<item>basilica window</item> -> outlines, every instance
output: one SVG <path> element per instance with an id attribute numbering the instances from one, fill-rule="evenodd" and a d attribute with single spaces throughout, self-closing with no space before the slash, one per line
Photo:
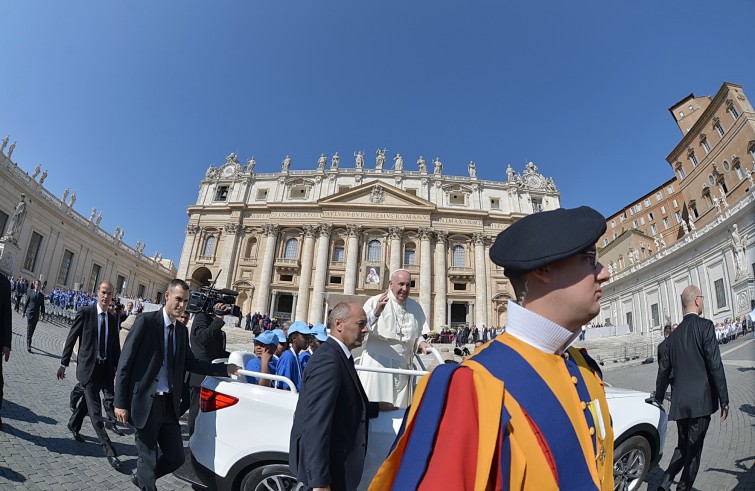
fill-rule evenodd
<path id="1" fill-rule="evenodd" d="M 405 245 L 404 250 L 404 265 L 416 265 L 416 244 L 410 242 Z"/>
<path id="2" fill-rule="evenodd" d="M 297 259 L 298 255 L 298 239 L 294 238 L 291 238 L 286 241 L 284 249 L 284 259 Z"/>
<path id="3" fill-rule="evenodd" d="M 332 262 L 339 263 L 343 263 L 345 260 L 345 249 L 343 240 L 339 240 L 334 243 L 332 258 Z"/>
<path id="4" fill-rule="evenodd" d="M 244 257 L 248 259 L 254 257 L 253 254 L 257 251 L 255 250 L 257 242 L 256 238 L 252 237 L 248 240 L 244 254 Z"/>
<path id="5" fill-rule="evenodd" d="M 367 260 L 373 262 L 379 262 L 381 259 L 381 244 L 379 240 L 372 240 L 368 242 L 367 255 Z"/>
<path id="6" fill-rule="evenodd" d="M 203 250 L 203 256 L 209 257 L 213 256 L 215 248 L 216 240 L 216 236 L 212 235 L 206 238 Z"/>
<path id="7" fill-rule="evenodd" d="M 541 212 L 543 211 L 543 207 L 542 200 L 540 199 L 532 199 L 532 203 L 533 211 L 534 213 Z"/>
<path id="8" fill-rule="evenodd" d="M 216 190 L 215 199 L 215 201 L 226 201 L 228 197 L 229 187 L 230 186 L 225 185 L 223 186 L 218 186 Z"/>
<path id="9" fill-rule="evenodd" d="M 452 255 L 452 263 L 453 267 L 465 267 L 465 251 L 464 247 L 460 245 L 453 246 Z"/>

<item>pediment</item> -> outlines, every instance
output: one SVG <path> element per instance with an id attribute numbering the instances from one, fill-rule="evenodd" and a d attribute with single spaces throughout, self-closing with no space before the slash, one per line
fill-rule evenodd
<path id="1" fill-rule="evenodd" d="M 319 201 L 321 207 L 338 207 L 357 206 L 380 207 L 396 208 L 431 211 L 436 209 L 435 204 L 415 195 L 379 181 L 370 181 L 346 191 L 329 196 Z"/>

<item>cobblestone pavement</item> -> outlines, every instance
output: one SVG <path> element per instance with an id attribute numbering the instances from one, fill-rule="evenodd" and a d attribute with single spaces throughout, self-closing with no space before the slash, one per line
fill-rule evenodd
<path id="1" fill-rule="evenodd" d="M 721 422 L 719 413 L 712 415 L 709 429 L 706 435 L 700 469 L 693 488 L 700 491 L 755 490 L 755 376 L 755 340 L 752 332 L 744 337 L 720 347 L 725 369 L 730 401 L 730 413 L 726 422 Z M 658 363 L 653 364 L 618 367 L 610 367 L 606 364 L 605 380 L 614 386 L 628 388 L 650 393 L 654 390 Z M 643 489 L 655 490 L 660 483 L 664 471 L 668 466 L 677 441 L 676 423 L 669 422 L 664 449 L 664 454 L 659 466 L 651 470 Z M 668 400 L 664 407 L 670 408 Z"/>
<path id="2" fill-rule="evenodd" d="M 34 335 L 32 355 L 26 351 L 26 320 L 14 312 L 12 351 L 10 359 L 3 367 L 5 385 L 2 411 L 3 429 L 0 433 L 0 490 L 125 490 L 136 489 L 130 481 L 130 474 L 136 466 L 136 452 L 132 430 L 126 430 L 126 436 L 120 437 L 111 433 L 110 437 L 123 463 L 123 470 L 119 472 L 110 467 L 104 456 L 89 419 L 85 420 L 81 431 L 86 443 L 79 443 L 73 440 L 66 426 L 71 413 L 69 407 L 69 394 L 75 383 L 75 367 L 71 364 L 63 381 L 57 381 L 56 374 L 68 329 L 48 323 L 39 323 Z M 184 490 L 192 487 L 172 476 L 165 476 L 157 482 L 160 490 Z"/>
<path id="3" fill-rule="evenodd" d="M 112 470 L 103 456 L 90 422 L 85 420 L 82 430 L 86 443 L 75 442 L 65 426 L 71 413 L 68 407 L 69 393 L 75 383 L 74 368 L 69 369 L 65 380 L 57 381 L 55 377 L 68 328 L 40 322 L 35 333 L 32 354 L 27 353 L 25 347 L 26 320 L 14 312 L 13 323 L 13 350 L 9 364 L 4 364 L 5 396 L 1 413 L 4 427 L 0 435 L 0 490 L 134 490 L 128 476 L 137 464 L 132 430 L 124 437 L 110 436 L 124 463 L 123 472 Z M 714 415 L 705 443 L 701 467 L 695 487 L 700 491 L 755 490 L 753 467 L 755 460 L 754 431 L 755 425 L 755 361 L 755 341 L 751 332 L 746 338 L 721 346 L 731 401 L 729 421 L 723 423 Z M 654 389 L 657 364 L 631 366 L 605 366 L 606 380 L 613 385 L 649 392 Z M 676 427 L 672 422 L 669 429 L 660 466 L 652 470 L 643 489 L 655 489 L 670 459 L 676 440 Z M 236 328 L 226 328 L 229 350 L 250 349 L 252 333 Z M 157 481 L 160 490 L 176 490 L 191 489 L 189 485 L 170 475 Z"/>

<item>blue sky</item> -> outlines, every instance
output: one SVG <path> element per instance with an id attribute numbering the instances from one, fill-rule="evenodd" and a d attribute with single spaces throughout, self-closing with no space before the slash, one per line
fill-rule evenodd
<path id="1" fill-rule="evenodd" d="M 520 173 L 528 160 L 534 161 L 544 175 L 554 177 L 566 208 L 586 204 L 608 215 L 673 176 L 665 158 L 682 136 L 666 108 L 689 93 L 714 95 L 724 80 L 741 84 L 750 98 L 755 98 L 755 72 L 751 23 L 755 13 L 755 1 L 518 2 L 358 1 L 204 1 L 37 2 L 5 1 L 0 9 L 0 133 L 18 141 L 13 159 L 29 172 L 39 163 L 49 170 L 46 187 L 60 196 L 66 186 L 77 191 L 76 209 L 86 217 L 93 206 L 103 211 L 102 228 L 126 227 L 125 242 L 147 241 L 145 252 L 179 260 L 187 220 L 186 207 L 196 201 L 199 182 L 209 164 L 219 165 L 232 150 L 244 161 L 254 154 L 259 172 L 277 171 L 286 153 L 293 157 L 292 169 L 314 169 L 319 154 L 339 152 L 345 164 L 355 150 L 366 150 L 369 166 L 378 147 L 401 153 L 412 170 L 419 155 L 443 160 L 445 174 L 466 175 L 466 162 L 474 159 L 481 179 L 503 179 L 509 162 Z"/>

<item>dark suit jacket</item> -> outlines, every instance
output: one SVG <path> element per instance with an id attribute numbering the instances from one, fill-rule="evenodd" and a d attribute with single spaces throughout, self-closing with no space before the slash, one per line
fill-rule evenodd
<path id="1" fill-rule="evenodd" d="M 24 306 L 24 315 L 28 315 L 29 318 L 38 318 L 40 313 L 44 314 L 45 312 L 44 304 L 45 296 L 41 291 L 33 290 L 29 290 Z"/>
<path id="2" fill-rule="evenodd" d="M 663 350 L 659 349 L 659 365 L 656 386 L 655 397 L 659 402 L 663 401 L 669 381 L 672 385 L 671 404 L 669 415 L 670 420 L 701 417 L 709 415 L 717 411 L 720 405 L 728 405 L 729 401 L 727 386 L 713 323 L 694 314 L 687 314 L 679 325 L 664 342 L 667 347 Z"/>
<path id="3" fill-rule="evenodd" d="M 90 380 L 96 364 L 98 348 L 98 323 L 97 304 L 80 309 L 76 316 L 65 343 L 61 360 L 61 364 L 66 367 L 69 365 L 75 343 L 79 340 L 76 375 L 79 382 L 86 385 Z M 121 352 L 117 325 L 115 315 L 107 312 L 108 324 L 108 332 L 106 349 L 107 357 L 106 367 L 108 381 L 113 380 Z"/>
<path id="4" fill-rule="evenodd" d="M 349 367 L 349 363 L 337 342 L 330 337 L 311 357 L 304 372 L 301 392 L 298 399 L 290 440 L 289 463 L 290 468 L 300 481 L 309 487 L 323 487 L 329 485 L 333 491 L 356 489 L 362 476 L 368 436 L 368 419 L 378 415 L 378 404 L 369 402 L 353 366 Z"/>
<path id="5" fill-rule="evenodd" d="M 10 294 L 11 289 L 9 280 L 4 275 L 0 275 L 0 343 L 1 347 L 6 347 L 11 348 L 12 336 L 12 320 Z"/>
<path id="6" fill-rule="evenodd" d="M 192 325 L 191 338 L 191 349 L 196 358 L 205 361 L 210 362 L 215 359 L 222 358 L 226 358 L 230 355 L 225 349 L 225 338 L 222 328 L 224 324 L 224 320 L 204 313 L 199 313 L 195 315 Z M 204 379 L 205 375 L 191 372 L 190 384 L 195 387 L 199 387 Z"/>
<path id="7" fill-rule="evenodd" d="M 145 427 L 151 410 L 158 382 L 158 376 L 163 361 L 164 341 L 164 330 L 163 309 L 138 315 L 125 341 L 116 374 L 114 407 L 129 410 L 132 424 L 139 430 Z M 172 368 L 174 384 L 172 396 L 176 419 L 180 416 L 179 412 L 184 374 L 184 370 L 211 375 L 227 376 L 226 364 L 213 364 L 196 359 L 189 347 L 189 339 L 187 327 L 176 320 L 174 333 L 175 345 L 175 362 Z"/>

